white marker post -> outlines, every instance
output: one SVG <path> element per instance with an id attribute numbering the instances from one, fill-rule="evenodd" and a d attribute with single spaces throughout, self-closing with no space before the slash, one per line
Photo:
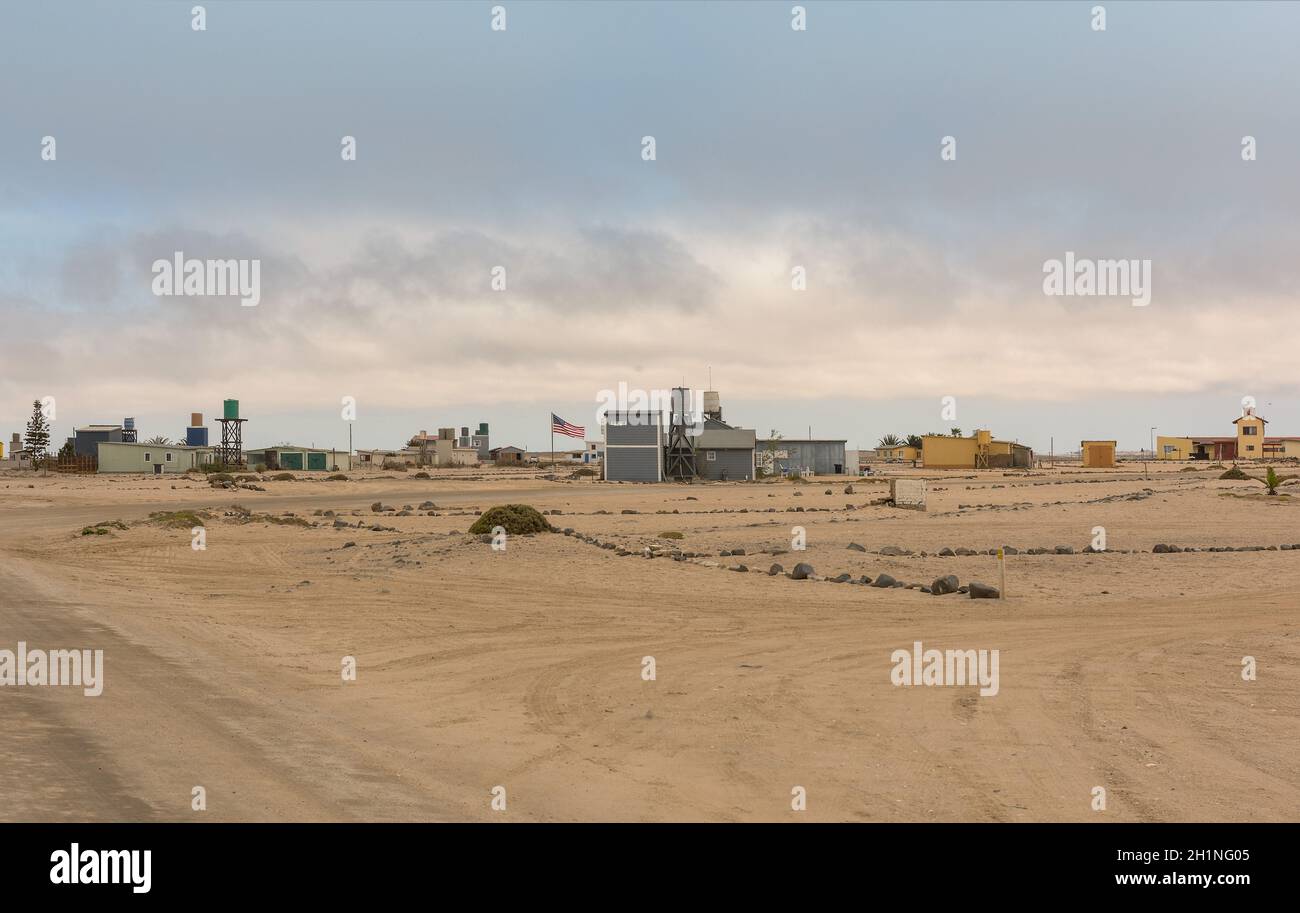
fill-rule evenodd
<path id="1" fill-rule="evenodd" d="M 1006 593 L 1005 553 L 1004 548 L 1000 547 L 997 552 L 997 557 L 999 562 L 1000 578 L 1000 599 L 1006 599 Z"/>

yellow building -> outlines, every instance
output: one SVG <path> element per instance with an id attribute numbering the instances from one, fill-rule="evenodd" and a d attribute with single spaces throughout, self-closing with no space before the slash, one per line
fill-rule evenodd
<path id="1" fill-rule="evenodd" d="M 880 447 L 874 448 L 878 459 L 889 461 L 917 461 L 920 457 L 920 449 L 913 446 L 903 444 L 891 447 Z"/>
<path id="2" fill-rule="evenodd" d="M 926 435 L 922 437 L 921 459 L 924 468 L 941 469 L 970 469 L 1028 467 L 1032 466 L 1033 452 L 1029 447 L 1013 442 L 992 439 L 990 430 L 977 430 L 971 437 L 957 437 L 941 435 Z"/>
<path id="3" fill-rule="evenodd" d="M 1082 467 L 1087 468 L 1114 468 L 1116 464 L 1116 441 L 1090 441 L 1086 440 L 1081 442 Z"/>
<path id="4" fill-rule="evenodd" d="M 1156 455 L 1158 459 L 1182 461 L 1191 460 L 1194 443 L 1192 438 L 1182 437 L 1158 436 L 1156 440 Z"/>
<path id="5" fill-rule="evenodd" d="M 1266 429 L 1268 422 L 1256 414 L 1253 406 L 1244 406 L 1242 416 L 1234 420 L 1235 434 L 1230 437 L 1182 437 L 1160 436 L 1157 440 L 1157 458 L 1173 460 L 1255 460 L 1300 458 L 1300 437 L 1267 436 Z"/>
<path id="6" fill-rule="evenodd" d="M 1264 455 L 1265 434 L 1267 421 L 1254 414 L 1253 408 L 1246 407 L 1242 416 L 1235 420 L 1237 441 L 1237 458 L 1242 459 L 1262 459 Z"/>

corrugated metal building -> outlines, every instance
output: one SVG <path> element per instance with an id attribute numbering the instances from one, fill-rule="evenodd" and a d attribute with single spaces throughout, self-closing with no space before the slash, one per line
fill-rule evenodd
<path id="1" fill-rule="evenodd" d="M 323 448 L 303 447 L 287 444 L 272 447 L 255 449 L 243 451 L 246 463 L 251 468 L 262 464 L 269 470 L 330 471 L 351 471 L 351 458 L 348 452 Z"/>
<path id="2" fill-rule="evenodd" d="M 604 480 L 611 481 L 657 482 L 663 480 L 663 468 L 664 438 L 662 424 L 662 413 L 655 411 L 610 412 L 606 413 L 603 426 L 605 443 Z"/>
<path id="3" fill-rule="evenodd" d="M 74 428 L 74 437 L 70 439 L 73 443 L 75 455 L 83 457 L 94 457 L 98 454 L 97 445 L 102 442 L 123 442 L 123 426 L 119 425 L 97 424 L 79 428 Z"/>
<path id="4" fill-rule="evenodd" d="M 816 475 L 831 475 L 846 474 L 846 440 L 814 439 L 774 439 L 756 441 L 757 448 L 770 463 L 769 471 L 782 475 L 810 469 Z"/>

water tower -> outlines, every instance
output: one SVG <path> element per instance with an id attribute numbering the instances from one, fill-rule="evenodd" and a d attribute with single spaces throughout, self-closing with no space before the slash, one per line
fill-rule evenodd
<path id="1" fill-rule="evenodd" d="M 223 404 L 223 417 L 218 420 L 221 425 L 221 445 L 218 452 L 218 461 L 225 467 L 237 467 L 243 465 L 242 444 L 242 425 L 246 420 L 239 417 L 239 401 L 234 399 L 226 399 Z"/>
<path id="2" fill-rule="evenodd" d="M 673 388 L 672 395 L 669 430 L 666 452 L 666 462 L 665 477 L 671 479 L 689 481 L 696 476 L 696 460 L 694 446 L 688 433 L 691 423 L 688 415 L 689 389 L 684 387 Z"/>

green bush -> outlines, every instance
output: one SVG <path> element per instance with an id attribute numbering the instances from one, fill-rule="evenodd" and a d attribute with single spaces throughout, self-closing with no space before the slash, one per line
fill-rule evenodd
<path id="1" fill-rule="evenodd" d="M 209 483 L 216 482 L 232 482 L 235 480 L 233 475 L 223 472 L 219 472 L 208 475 L 207 480 Z"/>
<path id="2" fill-rule="evenodd" d="M 659 534 L 659 538 L 678 540 L 684 539 L 684 534 L 679 531 L 666 531 Z"/>
<path id="3" fill-rule="evenodd" d="M 197 512 L 193 510 L 182 510 L 180 511 L 163 511 L 153 512 L 149 515 L 151 520 L 171 528 L 190 528 L 204 526 L 204 518 Z"/>
<path id="4" fill-rule="evenodd" d="M 1222 480 L 1247 480 L 1250 478 L 1239 468 L 1235 466 L 1221 474 L 1218 478 Z"/>
<path id="5" fill-rule="evenodd" d="M 481 515 L 470 528 L 470 534 L 480 534 L 491 533 L 494 527 L 502 526 L 509 535 L 521 535 L 554 530 L 551 524 L 532 506 L 520 504 L 508 504 L 491 507 Z"/>
<path id="6" fill-rule="evenodd" d="M 271 480 L 276 481 L 293 481 L 297 479 L 293 474 L 286 472 L 282 472 L 271 476 Z"/>

